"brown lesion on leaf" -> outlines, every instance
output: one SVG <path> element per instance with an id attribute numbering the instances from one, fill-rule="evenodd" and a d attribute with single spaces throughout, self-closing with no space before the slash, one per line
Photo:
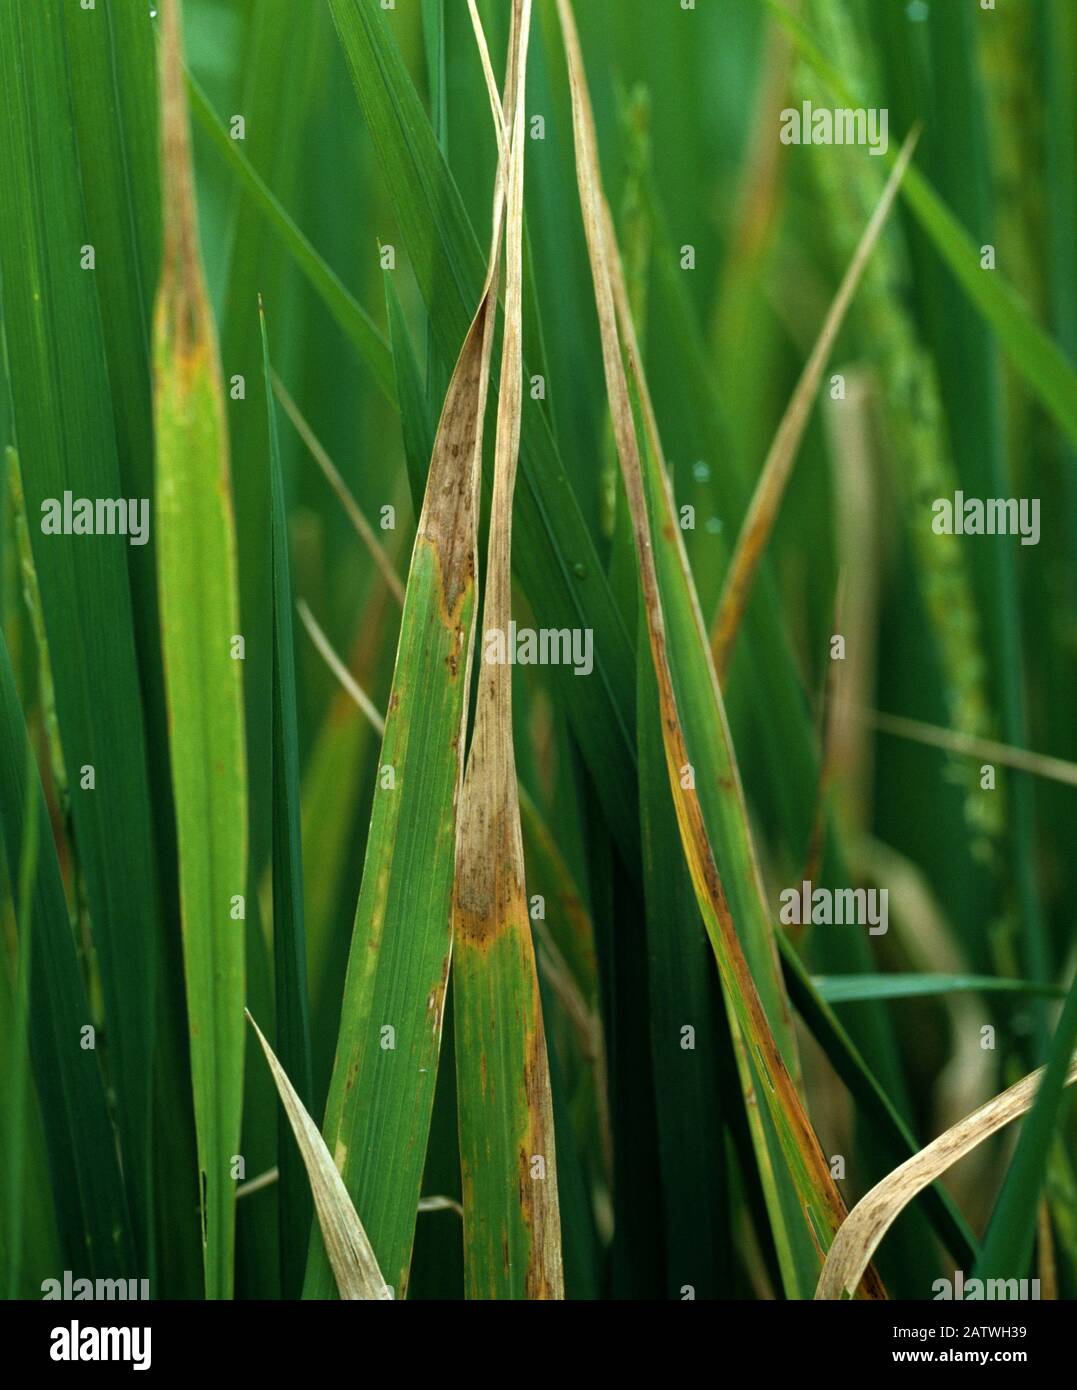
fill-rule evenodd
<path id="1" fill-rule="evenodd" d="M 451 959 L 451 953 L 447 953 L 442 961 L 438 980 L 428 997 L 427 1004 L 428 1015 L 432 1015 L 432 1030 L 435 1038 L 440 1038 L 444 1014 L 444 1004 Z"/>
<path id="2" fill-rule="evenodd" d="M 459 821 L 453 919 L 455 933 L 460 943 L 486 950 L 516 922 L 528 922 L 518 817 L 505 796 L 493 794 L 480 777 L 470 776 L 467 783 Z"/>
<path id="3" fill-rule="evenodd" d="M 528 1299 L 564 1299 L 564 1290 L 554 1131 L 546 1045 L 530 938 L 521 946 L 530 958 L 529 964 L 532 981 L 532 1026 L 524 1029 L 524 1090 L 529 1118 L 526 1141 L 519 1157 L 521 1214 L 530 1236 L 530 1247 L 525 1284 Z M 531 1165 L 533 1156 L 542 1156 L 545 1167 L 545 1178 L 532 1176 Z"/>
<path id="4" fill-rule="evenodd" d="M 470 630 L 470 619 L 464 623 L 465 607 L 474 594 L 475 586 L 474 523 L 473 514 L 467 522 L 458 519 L 459 534 L 447 548 L 440 542 L 422 533 L 415 544 L 428 547 L 435 574 L 436 595 L 438 607 L 437 618 L 441 625 L 451 635 L 454 651 L 461 652 Z"/>
<path id="5" fill-rule="evenodd" d="M 488 376 L 488 357 L 485 341 L 490 299 L 488 294 L 482 301 L 463 344 L 444 403 L 432 456 L 419 530 L 420 536 L 431 545 L 440 573 L 442 620 L 448 627 L 455 623 L 463 596 L 475 587 L 476 567 L 478 482 L 481 465 L 481 437 L 485 405 L 484 383 Z"/>
<path id="6" fill-rule="evenodd" d="M 164 215 L 161 273 L 157 312 L 172 341 L 175 371 L 191 377 L 205 364 L 206 353 L 213 355 L 213 322 L 205 289 L 199 250 L 197 215 L 185 83 L 180 0 L 162 0 L 160 59 L 162 204 Z"/>

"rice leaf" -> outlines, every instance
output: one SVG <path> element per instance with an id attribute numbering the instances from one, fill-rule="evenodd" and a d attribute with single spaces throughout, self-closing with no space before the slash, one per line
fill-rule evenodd
<path id="1" fill-rule="evenodd" d="M 1057 987 L 1022 980 L 1004 979 L 992 976 L 902 973 L 894 975 L 859 975 L 815 977 L 813 983 L 821 998 L 829 1004 L 853 1003 L 868 1000 L 882 1000 L 925 997 L 967 992 L 988 993 L 1037 994 L 1052 997 L 1062 996 L 1063 991 Z"/>
<path id="2" fill-rule="evenodd" d="M 1046 1068 L 1039 1068 L 967 1116 L 876 1185 L 853 1207 L 831 1245 L 821 1274 L 815 1296 L 819 1300 L 839 1300 L 852 1294 L 889 1228 L 916 1194 L 1001 1128 L 1029 1110 L 1045 1078 Z M 1077 1080 L 1077 1058 L 1069 1059 L 1063 1053 L 1063 1072 L 1056 1072 L 1051 1089 L 1055 1106 L 1062 1089 L 1061 1076 L 1066 1086 Z"/>
<path id="3" fill-rule="evenodd" d="M 32 894 L 37 872 L 41 823 L 36 802 L 37 770 L 30 741 L 26 745 L 26 799 L 21 820 L 25 831 L 16 875 L 17 953 L 13 1007 L 4 1022 L 10 1026 L 4 1050 L 6 1092 L 4 1096 L 5 1167 L 4 1206 L 6 1215 L 4 1273 L 4 1286 L 7 1298 L 17 1297 L 19 1269 L 23 1248 L 24 1191 L 23 1182 L 28 1142 L 28 1112 L 31 1086 L 28 1050 L 33 921 Z M 0 980 L 3 1003 L 7 1004 L 7 979 Z"/>
<path id="4" fill-rule="evenodd" d="M 427 403 L 428 391 L 424 386 L 402 306 L 391 274 L 384 277 L 384 284 L 402 435 L 410 490 L 416 515 L 421 511 L 434 435 L 433 413 Z"/>
<path id="5" fill-rule="evenodd" d="M 243 1092 L 247 814 L 242 679 L 242 640 L 238 620 L 236 550 L 231 507 L 227 436 L 215 330 L 200 265 L 183 74 L 179 0 L 163 0 L 161 64 L 164 254 L 154 320 L 154 356 L 159 589 L 179 853 L 181 912 L 201 1196 L 206 1297 L 230 1297 L 233 1288 L 235 1196 L 232 1162 L 238 1153 Z"/>
<path id="6" fill-rule="evenodd" d="M 70 99 L 63 8 L 54 0 L 30 9 L 14 0 L 0 4 L 0 89 L 3 93 L 4 136 L 0 143 L 0 269 L 13 417 L 55 690 L 57 720 L 70 779 L 71 816 L 100 971 L 109 1031 L 108 1072 L 116 1094 L 123 1159 L 139 1256 L 146 1270 L 151 1262 L 152 1214 L 150 1122 L 155 1024 L 155 924 L 158 914 L 145 731 L 124 536 L 113 534 L 54 534 L 42 528 L 64 499 L 91 499 L 95 532 L 102 502 L 112 507 L 125 495 L 118 460 L 107 356 L 94 277 L 99 254 L 83 196 Z M 88 11 L 72 17 L 96 24 L 103 17 Z"/>
<path id="7" fill-rule="evenodd" d="M 343 1001 L 342 1020 L 323 1130 L 346 1186 L 364 1215 L 374 1252 L 397 1297 L 406 1296 L 414 1229 L 435 1088 L 451 948 L 451 915 L 457 799 L 462 776 L 475 617 L 479 484 L 504 200 L 504 169 L 498 176 L 487 279 L 448 389 L 439 423 L 409 575 Z M 332 1297 L 331 1271 L 321 1238 L 313 1235 L 303 1296 Z"/>
<path id="8" fill-rule="evenodd" d="M 461 1170 L 463 1186 L 465 1286 L 471 1298 L 561 1298 L 564 1292 L 553 1119 L 546 1046 L 524 876 L 524 862 L 512 730 L 512 668 L 504 658 L 510 623 L 512 502 L 519 445 L 522 401 L 522 242 L 526 76 L 531 0 L 516 0 L 511 62 L 515 75 L 507 199 L 505 329 L 498 402 L 494 484 L 483 617 L 483 658 L 476 691 L 475 727 L 465 774 L 458 817 L 453 910 L 455 1023 Z"/>
<path id="9" fill-rule="evenodd" d="M 559 690 L 626 863 L 636 861 L 636 790 L 633 772 L 632 647 L 617 611 L 596 548 L 580 511 L 573 484 L 558 453 L 545 412 L 527 408 L 523 418 L 520 482 L 515 501 L 518 540 L 514 553 L 516 573 L 542 627 L 593 630 L 594 679 L 576 680 L 570 667 L 550 667 L 550 675 Z M 442 358 L 455 362 L 481 282 L 481 253 L 458 190 L 402 60 L 383 11 L 360 0 L 328 0 L 357 93 Z M 523 376 L 532 375 L 525 361 Z"/>
<path id="10" fill-rule="evenodd" d="M 269 224 L 285 246 L 295 263 L 353 344 L 372 373 L 374 379 L 390 402 L 394 400 L 392 365 L 385 340 L 377 326 L 285 210 L 275 195 L 219 120 L 204 92 L 193 77 L 188 76 L 188 91 L 192 111 L 215 148 L 248 192 L 252 205 Z"/>
<path id="11" fill-rule="evenodd" d="M 768 555 L 764 552 L 751 605 L 744 614 L 748 637 L 738 647 L 723 696 L 732 726 L 742 739 L 751 732 L 762 744 L 762 759 L 746 769 L 755 796 L 775 809 L 786 856 L 797 866 L 818 849 L 829 883 L 847 883 L 846 860 L 831 815 L 813 832 L 807 811 L 815 804 L 820 777 L 817 736 L 785 626 Z M 903 1097 L 897 1049 L 886 1016 L 860 1011 L 848 1020 L 853 1036 L 840 1027 L 816 997 L 784 932 L 777 942 L 787 966 L 786 981 L 801 1015 L 860 1105 L 870 1108 L 880 1147 L 877 1159 L 880 1176 L 917 1147 L 891 1099 Z M 656 255 L 653 318 L 664 310 L 658 341 L 678 341 L 682 350 L 672 371 L 662 369 L 671 358 L 662 351 L 653 357 L 681 446 L 728 462 L 731 450 L 725 419 L 713 386 L 713 375 L 700 334 L 686 277 L 669 256 Z M 695 480 L 682 485 L 700 512 L 704 504 L 713 508 L 717 518 L 741 518 L 748 502 L 734 454 L 731 463 L 709 469 L 715 496 L 711 502 Z M 726 568 L 724 535 L 729 523 L 717 534 L 686 532 L 686 544 L 696 537 L 693 566 L 706 612 L 714 576 Z M 651 181 L 644 179 L 646 203 L 657 246 L 676 244 Z M 745 394 L 754 391 L 751 367 L 745 367 L 743 334 L 737 334 L 731 352 L 737 361 L 736 396 L 743 417 Z M 841 944 L 843 968 L 871 968 L 867 944 L 854 939 Z M 957 1236 L 951 1220 L 934 1204 L 927 1213 L 946 1222 L 944 1237 L 952 1244 Z M 826 942 L 816 937 L 815 950 L 825 949 Z"/>
<path id="12" fill-rule="evenodd" d="M 681 844 L 662 740 L 658 686 L 649 662 L 639 661 L 637 706 L 641 800 L 641 836 L 647 928 L 650 1042 L 653 1061 L 667 1241 L 668 1297 L 677 1298 L 688 1284 L 697 1300 L 729 1296 L 731 1273 L 724 1255 L 731 1238 L 720 1057 L 730 1047 L 720 987 Z M 646 651 L 647 631 L 641 614 L 640 652 Z"/>
<path id="13" fill-rule="evenodd" d="M 109 364 L 121 473 L 128 495 L 143 496 L 152 492 L 152 393 L 150 351 L 152 304 L 160 257 L 159 143 L 155 40 L 149 7 L 107 0 L 90 11 L 75 5 L 63 7 L 70 88 L 87 219 L 98 256 L 95 274 Z M 152 594 L 153 532 L 147 545 L 130 548 L 130 562 L 147 568 L 135 572 Z"/>
<path id="14" fill-rule="evenodd" d="M 392 1295 L 382 1277 L 365 1231 L 325 1143 L 283 1067 L 249 1012 L 245 1011 L 264 1053 L 307 1172 L 320 1227 L 340 1297 L 349 1300 L 391 1300 Z"/>
<path id="15" fill-rule="evenodd" d="M 273 609 L 272 757 L 273 835 L 272 856 L 275 1017 L 279 1053 L 300 1104 L 311 1104 L 312 1078 L 301 845 L 300 781 L 289 550 L 286 506 L 265 314 L 262 308 L 261 321 L 269 443 Z M 311 1213 L 307 1185 L 297 1165 L 298 1155 L 283 1132 L 279 1140 L 279 1222 L 282 1296 L 297 1298 L 301 1290 L 309 1237 Z"/>
<path id="16" fill-rule="evenodd" d="M 809 1121 L 773 1027 L 789 1038 L 789 1025 L 773 939 L 763 905 L 742 803 L 724 797 L 724 815 L 713 822 L 724 831 L 722 850 L 738 842 L 739 872 L 729 875 L 729 890 L 719 875 L 701 803 L 711 772 L 697 795 L 671 664 L 672 654 L 687 651 L 679 640 L 695 628 L 695 644 L 703 643 L 698 610 L 676 536 L 667 483 L 652 452 L 641 453 L 621 351 L 622 337 L 631 333 L 625 293 L 615 299 L 614 272 L 617 257 L 608 210 L 601 189 L 593 121 L 571 5 L 558 0 L 572 89 L 579 189 L 602 333 L 603 354 L 615 434 L 635 535 L 642 594 L 661 707 L 667 767 L 686 857 L 722 980 L 740 1058 L 755 1071 L 765 1106 L 750 1105 L 752 1120 L 764 1108 L 796 1192 L 797 1204 L 788 1204 L 788 1183 L 772 1187 L 771 1216 L 776 1228 L 783 1225 L 777 1203 L 784 1200 L 790 1216 L 785 1277 L 800 1288 L 807 1271 L 803 1237 L 807 1234 L 820 1262 L 844 1216 L 844 1206 Z M 680 656 L 681 679 L 694 670 L 699 683 L 710 687 L 713 724 L 708 752 L 720 751 L 708 770 L 725 760 L 730 769 L 725 779 L 729 790 L 738 785 L 715 679 L 697 650 L 693 660 Z M 733 900 L 746 941 L 760 963 L 753 981 L 735 925 L 727 892 L 738 894 Z M 758 1155 L 765 1184 L 771 1170 L 757 1131 Z M 882 1289 L 872 1271 L 864 1292 L 879 1297 Z M 626 345 L 638 381 L 638 350 L 630 340 Z M 649 436 L 657 436 L 652 411 L 644 396 Z M 667 606 L 678 622 L 667 643 Z M 674 603 L 667 597 L 678 582 L 688 588 Z M 755 982 L 767 990 L 772 1012 L 766 1012 Z M 657 559 L 662 557 L 666 587 L 660 587 Z M 749 929 L 747 912 L 754 912 L 756 930 Z M 671 541 L 656 550 L 655 535 Z"/>
<path id="17" fill-rule="evenodd" d="M 86 1045 L 92 1022 L 73 941 L 64 890 L 43 795 L 32 758 L 6 642 L 0 632 L 0 824 L 9 872 L 34 861 L 29 919 L 22 922 L 22 944 L 29 947 L 30 1027 L 34 1072 L 42 1113 L 58 1228 L 68 1266 L 88 1270 L 93 1277 L 134 1277 L 138 1268 L 127 1205 L 96 1047 Z"/>
<path id="18" fill-rule="evenodd" d="M 97 258 L 95 276 L 108 364 L 121 484 L 127 496 L 152 498 L 154 457 L 151 345 L 153 299 L 159 270 L 161 227 L 156 40 L 149 6 L 105 0 L 92 11 L 65 5 L 69 81 L 83 192 Z M 150 1286 L 162 1297 L 191 1296 L 202 1287 L 197 1222 L 172 1222 L 170 1211 L 197 1203 L 182 962 L 176 880 L 176 847 L 156 582 L 156 526 L 151 523 L 146 543 L 126 548 L 143 700 L 160 907 L 156 936 L 158 1001 L 154 1053 L 156 1071 L 154 1152 L 157 1250 Z"/>
<path id="19" fill-rule="evenodd" d="M 540 812 L 525 790 L 519 787 L 520 811 L 526 862 L 538 885 L 546 889 L 544 896 L 546 920 L 533 924 L 540 953 L 540 974 L 560 1002 L 576 1036 L 581 1057 L 593 1071 L 595 1121 L 603 1147 L 603 1161 L 609 1171 L 609 1124 L 604 1042 L 600 1020 L 592 1005 L 597 989 L 593 925 L 569 871 Z M 299 602 L 299 613 L 322 657 L 339 682 L 343 693 L 363 715 L 364 723 L 382 737 L 385 729 L 384 718 L 343 662 L 305 604 Z M 338 715 L 331 722 L 340 724 Z"/>

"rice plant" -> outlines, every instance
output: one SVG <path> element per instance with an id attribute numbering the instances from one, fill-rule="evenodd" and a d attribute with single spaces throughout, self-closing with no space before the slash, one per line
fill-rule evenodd
<path id="1" fill-rule="evenodd" d="M 1077 937 L 1077 809 L 1077 266 L 1077 13 L 1063 0 L 0 0 L 0 948 L 0 1277 L 6 1298 L 86 1298 L 123 1280 L 150 1299 L 893 1300 L 1077 1296 Z"/>

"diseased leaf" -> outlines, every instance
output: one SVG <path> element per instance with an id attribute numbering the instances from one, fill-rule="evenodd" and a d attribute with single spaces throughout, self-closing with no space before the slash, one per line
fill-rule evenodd
<path id="1" fill-rule="evenodd" d="M 483 655 L 477 683 L 475 720 L 458 817 L 453 908 L 455 1024 L 461 1169 L 463 1187 L 465 1286 L 470 1298 L 562 1298 L 564 1291 L 553 1116 L 545 1036 L 524 879 L 524 860 L 512 730 L 512 671 L 505 649 L 510 637 L 512 504 L 521 428 L 522 256 L 526 73 L 531 16 L 531 0 L 514 3 L 505 124 L 512 129 L 507 181 L 505 328 L 498 399 L 494 481 L 483 614 Z M 503 118 L 487 60 L 487 78 L 497 126 Z M 486 46 L 474 5 L 470 7 L 483 54 Z"/>
<path id="2" fill-rule="evenodd" d="M 711 823 L 722 828 L 721 850 L 736 845 L 739 859 L 728 891 L 719 873 L 702 806 L 703 790 L 716 775 L 713 762 L 697 795 L 671 663 L 677 653 L 682 683 L 693 670 L 699 687 L 711 693 L 709 751 L 728 764 L 725 780 L 731 793 L 740 788 L 713 671 L 709 666 L 698 611 L 673 519 L 668 484 L 654 451 L 641 450 L 621 352 L 623 337 L 647 418 L 649 442 L 658 440 L 653 413 L 642 389 L 638 355 L 622 280 L 615 295 L 617 256 L 610 217 L 601 188 L 594 127 L 571 4 L 557 0 L 570 73 L 580 199 L 593 274 L 614 431 L 635 537 L 643 604 L 657 682 L 667 766 L 686 859 L 721 976 L 756 1139 L 759 1162 L 788 1283 L 801 1290 L 813 1257 L 821 1260 L 846 1212 L 789 1070 L 795 1058 L 773 938 L 762 900 L 741 796 L 725 796 L 723 817 Z M 739 917 L 739 929 L 760 965 L 753 979 L 735 925 L 731 902 Z M 771 1138 L 763 1123 L 771 1127 L 786 1170 L 774 1177 Z M 873 1271 L 865 1282 L 865 1293 L 877 1297 L 883 1292 Z M 678 611 L 684 621 L 667 631 L 666 610 Z M 788 1062 L 771 1026 L 783 1033 Z M 695 628 L 694 651 L 681 643 Z M 759 991 L 766 988 L 771 1011 L 766 1013 Z M 694 718 L 700 718 L 699 704 L 686 705 Z M 660 583 L 657 560 L 663 561 L 664 588 Z"/>
<path id="3" fill-rule="evenodd" d="M 263 1050 L 306 1169 L 320 1228 L 341 1299 L 391 1301 L 392 1293 L 382 1277 L 365 1231 L 323 1139 L 275 1054 L 248 1011 L 247 1016 Z"/>
<path id="4" fill-rule="evenodd" d="M 634 772 L 632 645 L 613 601 L 597 549 L 582 516 L 571 479 L 555 445 L 546 412 L 528 408 L 523 418 L 520 483 L 514 503 L 518 521 L 515 572 L 543 627 L 593 630 L 594 679 L 576 680 L 570 668 L 551 666 L 550 675 L 561 695 L 626 863 L 635 862 L 636 790 Z M 328 0 L 414 272 L 428 310 L 433 333 L 443 359 L 454 362 L 475 301 L 483 268 L 479 246 L 454 180 L 391 33 L 386 12 L 361 0 Z"/>
<path id="5" fill-rule="evenodd" d="M 378 1262 L 400 1298 L 405 1296 L 436 1077 L 451 949 L 451 908 L 457 800 L 462 773 L 475 619 L 479 485 L 504 200 L 503 177 L 498 178 L 487 280 L 448 389 L 437 433 L 407 584 L 399 641 L 343 1001 L 342 1020 L 323 1130 L 349 1193 L 361 1209 Z M 320 1236 L 314 1234 L 303 1296 L 321 1298 L 332 1296 L 331 1269 Z"/>
<path id="6" fill-rule="evenodd" d="M 995 1132 L 1030 1109 L 1047 1070 L 1041 1067 L 960 1121 L 876 1185 L 850 1212 L 830 1247 L 815 1295 L 816 1299 L 835 1300 L 849 1296 L 857 1287 L 873 1255 L 889 1229 L 914 1196 Z M 1077 1082 L 1077 1059 L 1070 1060 L 1063 1084 Z"/>
<path id="7" fill-rule="evenodd" d="M 231 507 L 227 439 L 215 327 L 206 296 L 199 255 L 183 74 L 179 0 L 163 0 L 161 49 L 162 149 L 165 219 L 163 264 L 154 320 L 158 577 L 178 841 L 183 941 L 202 1208 L 206 1297 L 227 1298 L 233 1293 L 235 1186 L 232 1163 L 238 1153 L 243 1092 L 247 809 L 242 677 L 242 635 L 239 630 L 235 539 Z"/>

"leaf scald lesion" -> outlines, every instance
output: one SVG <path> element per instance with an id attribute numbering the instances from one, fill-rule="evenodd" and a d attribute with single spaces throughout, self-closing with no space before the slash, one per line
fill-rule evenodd
<path id="1" fill-rule="evenodd" d="M 505 800 L 480 793 L 467 796 L 461 812 L 458 834 L 456 882 L 454 892 L 454 929 L 462 943 L 486 950 L 496 941 L 513 930 L 513 923 L 527 920 L 523 868 L 516 851 L 517 832 L 511 808 Z"/>

